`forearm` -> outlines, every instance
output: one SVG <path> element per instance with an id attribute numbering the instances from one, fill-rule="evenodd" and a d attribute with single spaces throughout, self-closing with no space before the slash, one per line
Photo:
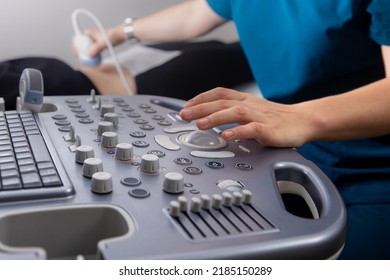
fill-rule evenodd
<path id="1" fill-rule="evenodd" d="M 134 20 L 134 35 L 140 42 L 159 42 L 180 41 L 195 38 L 206 33 L 222 23 L 223 19 L 221 18 L 212 11 L 205 0 L 191 0 L 165 9 L 150 15 Z M 121 24 L 108 31 L 111 33 L 111 37 L 116 44 L 123 42 L 127 39 L 123 31 L 123 25 Z"/>
<path id="2" fill-rule="evenodd" d="M 372 137 L 390 134 L 390 77 L 384 79 L 349 92 L 335 96 L 331 96 L 294 105 L 299 112 L 304 112 L 306 116 L 302 118 L 306 123 L 306 132 L 307 138 L 305 142 L 318 141 L 327 141 L 346 140 Z"/>

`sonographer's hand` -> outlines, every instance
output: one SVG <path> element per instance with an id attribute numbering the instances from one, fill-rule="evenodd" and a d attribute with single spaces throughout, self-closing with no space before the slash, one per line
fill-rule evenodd
<path id="1" fill-rule="evenodd" d="M 101 54 L 102 51 L 107 47 L 102 33 L 97 29 L 88 29 L 84 31 L 84 34 L 90 37 L 92 41 L 88 54 L 92 57 Z M 113 27 L 106 30 L 106 33 L 109 40 L 113 46 L 115 46 L 120 44 L 127 40 L 126 34 L 123 32 L 123 28 L 122 24 L 117 26 Z"/>
<path id="2" fill-rule="evenodd" d="M 241 125 L 223 131 L 221 137 L 227 141 L 243 139 L 255 139 L 264 145 L 276 147 L 298 147 L 304 144 L 308 138 L 307 133 L 309 132 L 305 117 L 299 109 L 299 104 L 295 105 L 284 105 L 268 101 L 262 98 L 249 94 L 223 88 L 217 88 L 201 94 L 186 103 L 184 109 L 180 112 L 180 116 L 185 120 L 197 120 L 196 123 L 199 129 L 206 130 L 220 125 L 237 123 Z"/>

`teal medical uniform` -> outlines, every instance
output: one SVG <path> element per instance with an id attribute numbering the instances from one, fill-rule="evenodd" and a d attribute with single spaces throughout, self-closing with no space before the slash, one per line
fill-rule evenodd
<path id="1" fill-rule="evenodd" d="M 390 45 L 390 1 L 384 0 L 207 0 L 211 8 L 220 16 L 227 20 L 233 20 L 237 28 L 241 44 L 247 57 L 255 78 L 265 98 L 281 103 L 290 104 L 345 92 L 384 78 L 385 74 L 380 45 Z M 390 135 L 380 137 L 350 141 L 328 142 L 316 142 L 305 145 L 299 149 L 300 153 L 317 164 L 331 179 L 338 188 L 346 204 L 348 217 L 347 226 L 347 240 L 340 258 L 351 259 L 390 259 Z"/>

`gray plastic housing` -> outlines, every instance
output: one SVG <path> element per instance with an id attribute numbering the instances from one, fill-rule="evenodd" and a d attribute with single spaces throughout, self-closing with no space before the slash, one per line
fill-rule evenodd
<path id="1" fill-rule="evenodd" d="M 255 141 L 249 140 L 232 142 L 208 155 L 209 148 L 202 149 L 187 145 L 178 140 L 183 134 L 194 130 L 195 124 L 181 120 L 177 113 L 184 103 L 180 100 L 154 96 L 110 97 L 97 97 L 100 101 L 92 104 L 87 96 L 46 97 L 41 113 L 34 114 L 40 129 L 47 143 L 66 190 L 56 197 L 54 191 L 52 196 L 39 195 L 43 190 L 36 190 L 37 195 L 25 197 L 23 201 L 14 201 L 4 196 L 4 191 L 0 191 L 0 259 L 71 259 L 75 258 L 100 259 L 324 259 L 336 257 L 344 245 L 346 225 L 346 214 L 344 205 L 336 188 L 319 168 L 292 149 L 267 148 Z M 106 194 L 91 193 L 91 179 L 82 175 L 83 165 L 75 162 L 75 141 L 66 141 L 71 124 L 81 144 L 93 147 L 95 156 L 103 161 L 103 171 L 111 173 L 113 181 L 113 192 Z M 129 161 L 115 160 L 115 148 L 103 148 L 96 133 L 99 122 L 103 120 L 99 111 L 99 103 L 113 104 L 119 117 L 119 125 L 113 129 L 118 134 L 119 142 L 133 144 L 133 158 Z M 284 193 L 291 193 L 302 198 L 311 212 L 311 217 L 303 217 L 286 207 Z M 167 172 L 181 173 L 184 178 L 184 191 L 180 193 L 170 193 L 163 191 L 164 177 Z M 149 152 L 159 156 L 159 173 L 147 174 L 140 170 L 141 157 Z M 211 199 L 221 197 L 222 207 L 206 207 L 193 211 L 190 206 L 205 195 Z M 177 215 L 171 216 L 171 201 L 188 201 Z M 235 199 L 246 193 L 252 194 L 248 202 L 229 203 L 228 198 Z M 210 158 L 191 156 L 195 150 L 205 152 Z M 169 140 L 168 146 L 155 141 L 158 135 Z M 218 135 L 218 130 L 209 130 L 212 140 Z"/>

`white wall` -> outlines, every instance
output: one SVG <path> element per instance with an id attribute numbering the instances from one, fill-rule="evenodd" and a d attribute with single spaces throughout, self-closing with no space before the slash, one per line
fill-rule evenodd
<path id="1" fill-rule="evenodd" d="M 117 24 L 123 21 L 123 19 L 129 16 L 134 17 L 139 17 L 156 11 L 167 6 L 184 1 L 186 0 L 0 0 L 0 61 L 7 59 L 24 56 L 53 56 L 62 59 L 72 65 L 76 65 L 71 50 L 71 40 L 73 36 L 73 31 L 71 23 L 71 13 L 77 8 L 86 8 L 95 14 L 106 28 Z M 211 37 L 229 40 L 236 39 L 235 31 L 233 25 L 227 25 L 212 33 Z M 85 24 L 93 26 L 87 17 Z"/>

